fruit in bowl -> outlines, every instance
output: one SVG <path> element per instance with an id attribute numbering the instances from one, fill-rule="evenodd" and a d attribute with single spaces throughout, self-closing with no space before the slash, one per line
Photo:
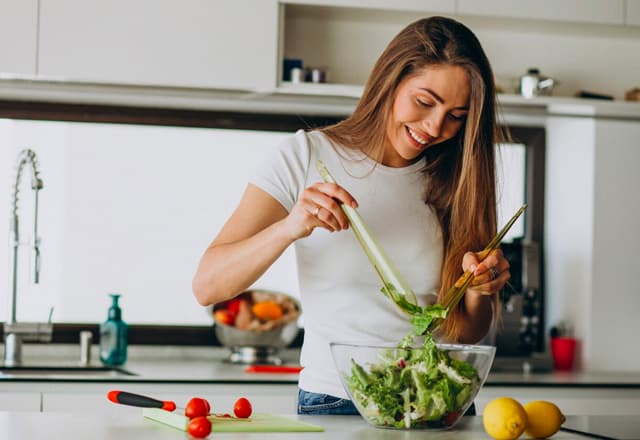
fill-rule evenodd
<path id="1" fill-rule="evenodd" d="M 283 326 L 297 319 L 300 312 L 299 305 L 295 299 L 286 294 L 261 290 L 250 290 L 242 293 L 233 299 L 216 304 L 212 311 L 215 323 L 230 326 L 243 330 L 259 332 L 269 331 Z"/>
<path id="2" fill-rule="evenodd" d="M 495 347 L 478 345 L 436 344 L 431 338 L 423 346 L 371 345 L 340 343 L 331 343 L 331 353 L 345 389 L 362 417 L 369 423 L 377 427 L 397 429 L 448 429 L 457 423 L 472 403 L 487 377 L 495 355 Z"/>
<path id="3" fill-rule="evenodd" d="M 236 363 L 278 363 L 282 362 L 275 355 L 278 349 L 288 347 L 299 333 L 298 320 L 301 313 L 301 308 L 297 300 L 287 294 L 263 290 L 249 290 L 228 301 L 216 304 L 211 310 L 215 323 L 214 329 L 217 338 L 222 345 L 231 349 L 230 361 Z"/>

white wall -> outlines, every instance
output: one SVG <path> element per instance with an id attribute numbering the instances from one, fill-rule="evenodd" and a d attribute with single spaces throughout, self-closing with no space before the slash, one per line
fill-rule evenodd
<path id="1" fill-rule="evenodd" d="M 42 238 L 42 281 L 40 285 L 29 283 L 30 251 L 26 245 L 21 247 L 18 311 L 18 320 L 46 320 L 49 307 L 55 306 L 54 322 L 98 322 L 104 320 L 109 302 L 106 292 L 121 291 L 124 319 L 137 323 L 210 324 L 211 320 L 195 301 L 191 292 L 191 280 L 200 256 L 237 204 L 251 172 L 284 136 L 279 133 L 180 128 L 0 120 L 0 181 L 5 189 L 0 191 L 0 205 L 7 210 L 0 217 L 0 230 L 8 231 L 10 180 L 14 178 L 13 166 L 19 150 L 28 146 L 38 153 L 44 186 L 40 198 L 40 234 Z M 288 251 L 255 286 L 277 289 L 299 296 L 293 251 Z M 28 187 L 28 178 L 23 178 L 20 208 L 23 240 L 31 240 L 32 191 Z M 1 302 L 0 320 L 4 320 L 9 291 L 9 244 L 0 255 Z"/>

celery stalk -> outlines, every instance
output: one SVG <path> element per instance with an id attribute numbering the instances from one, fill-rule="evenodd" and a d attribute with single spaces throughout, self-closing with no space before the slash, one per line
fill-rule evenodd
<path id="1" fill-rule="evenodd" d="M 382 291 L 389 297 L 404 311 L 408 313 L 412 313 L 417 305 L 417 300 L 414 293 L 403 278 L 364 222 L 356 209 L 350 206 L 341 203 L 340 206 L 347 217 L 354 233 L 360 244 L 383 284 Z M 328 183 L 336 183 L 323 162 L 318 160 L 316 166 L 323 180 Z"/>

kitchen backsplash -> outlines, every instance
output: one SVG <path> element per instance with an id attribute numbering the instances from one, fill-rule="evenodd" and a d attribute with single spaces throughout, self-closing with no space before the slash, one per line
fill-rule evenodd
<path id="1" fill-rule="evenodd" d="M 25 243 L 20 249 L 17 320 L 45 321 L 50 307 L 54 307 L 53 320 L 57 322 L 98 322 L 104 320 L 109 303 L 108 292 L 120 291 L 124 320 L 137 323 L 210 324 L 211 320 L 191 294 L 191 281 L 201 254 L 236 206 L 251 172 L 278 143 L 284 133 L 104 124 L 0 120 L 0 182 L 5 182 L 4 190 L 0 189 L 0 205 L 7 211 L 0 214 L 0 231 L 9 231 L 10 188 L 19 149 L 30 147 L 38 154 L 44 187 L 40 194 L 39 234 L 42 238 L 42 268 L 40 285 L 33 284 L 31 250 Z M 261 287 L 280 290 L 298 296 L 294 255 L 288 251 L 257 284 Z M 33 199 L 28 176 L 23 176 L 20 194 L 20 216 L 22 240 L 30 240 L 32 235 Z M 9 246 L 6 241 L 6 251 L 0 251 L 0 277 L 4 299 L 10 290 Z M 0 302 L 0 320 L 5 320 L 7 300 Z"/>

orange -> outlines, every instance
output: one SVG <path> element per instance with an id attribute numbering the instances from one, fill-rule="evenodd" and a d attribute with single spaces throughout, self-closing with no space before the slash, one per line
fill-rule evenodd
<path id="1" fill-rule="evenodd" d="M 252 308 L 253 314 L 259 319 L 264 321 L 271 320 L 275 320 L 280 319 L 283 315 L 283 311 L 281 305 L 273 301 L 265 301 L 263 302 L 255 303 Z"/>

